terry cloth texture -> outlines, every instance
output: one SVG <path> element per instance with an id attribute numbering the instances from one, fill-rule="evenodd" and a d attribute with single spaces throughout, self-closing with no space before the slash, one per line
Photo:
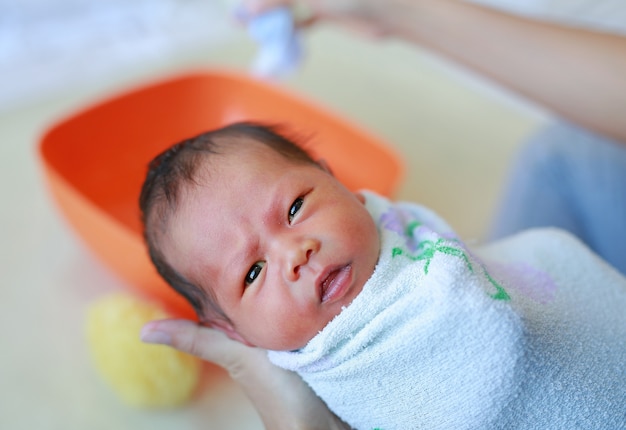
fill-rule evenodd
<path id="1" fill-rule="evenodd" d="M 378 225 L 381 242 L 381 254 L 376 269 L 358 297 L 303 348 L 296 351 L 268 353 L 273 364 L 298 372 L 338 416 L 357 429 L 575 429 L 625 428 L 626 363 L 626 280 L 568 234 L 552 230 L 525 233 L 499 247 L 495 245 L 471 253 L 444 222 L 429 209 L 410 203 L 394 203 L 366 191 L 367 207 Z"/>

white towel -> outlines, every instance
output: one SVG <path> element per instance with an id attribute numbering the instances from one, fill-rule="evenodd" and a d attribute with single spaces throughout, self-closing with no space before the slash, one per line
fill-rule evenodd
<path id="1" fill-rule="evenodd" d="M 556 235 L 559 245 L 544 251 L 550 258 L 537 251 L 533 233 L 503 246 L 508 250 L 519 247 L 526 251 L 500 254 L 497 245 L 480 251 L 480 260 L 465 248 L 444 221 L 424 207 L 405 203 L 395 204 L 366 192 L 367 206 L 379 226 L 381 253 L 378 265 L 360 295 L 301 350 L 269 353 L 270 360 L 279 366 L 298 372 L 338 416 L 357 429 L 450 429 L 623 428 L 626 385 L 624 369 L 626 325 L 626 281 L 565 233 L 547 233 L 549 244 Z M 570 268 L 575 267 L 576 275 L 570 277 Z"/>
<path id="2" fill-rule="evenodd" d="M 476 250 L 477 255 L 488 263 L 491 273 L 508 285 L 512 305 L 523 320 L 525 336 L 523 371 L 513 398 L 502 412 L 503 420 L 496 428 L 545 429 L 626 429 L 626 278 L 596 255 L 570 233 L 556 229 L 545 228 L 530 230 Z"/>

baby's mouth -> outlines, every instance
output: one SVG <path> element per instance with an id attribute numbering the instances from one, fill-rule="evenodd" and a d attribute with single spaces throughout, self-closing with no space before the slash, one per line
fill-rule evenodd
<path id="1" fill-rule="evenodd" d="M 352 276 L 352 266 L 350 264 L 332 270 L 324 277 L 323 277 L 319 285 L 320 296 L 322 302 L 327 302 L 336 300 L 341 298 L 351 284 Z"/>

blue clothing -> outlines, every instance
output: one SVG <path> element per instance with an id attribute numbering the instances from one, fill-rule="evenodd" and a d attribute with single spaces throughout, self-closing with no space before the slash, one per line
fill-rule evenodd
<path id="1" fill-rule="evenodd" d="M 621 272 L 626 275 L 626 145 L 617 143 L 578 127 L 561 122 L 539 130 L 522 149 L 514 165 L 490 234 L 492 240 L 503 237 L 528 228 L 550 226 L 566 230 L 578 237 L 593 250 Z"/>

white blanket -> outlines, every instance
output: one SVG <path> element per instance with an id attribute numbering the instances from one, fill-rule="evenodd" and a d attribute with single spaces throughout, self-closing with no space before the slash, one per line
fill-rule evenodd
<path id="1" fill-rule="evenodd" d="M 573 237 L 556 230 L 531 231 L 471 253 L 440 218 L 426 208 L 406 203 L 393 205 L 381 197 L 366 192 L 367 207 L 378 224 L 382 247 L 379 263 L 360 295 L 300 351 L 268 353 L 276 365 L 298 372 L 335 413 L 356 429 L 595 429 L 626 429 L 626 280 L 592 254 Z"/>

